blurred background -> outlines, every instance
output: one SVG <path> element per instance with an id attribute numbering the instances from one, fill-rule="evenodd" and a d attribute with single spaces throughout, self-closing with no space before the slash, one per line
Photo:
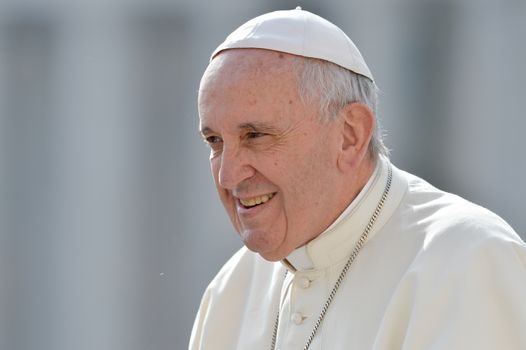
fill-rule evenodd
<path id="1" fill-rule="evenodd" d="M 202 292 L 223 263 L 241 246 L 216 195 L 208 165 L 208 152 L 197 132 L 196 91 L 210 53 L 233 29 L 252 17 L 273 10 L 302 7 L 325 17 L 346 31 L 362 51 L 382 91 L 380 112 L 394 164 L 425 178 L 442 189 L 455 192 L 498 213 L 526 238 L 526 218 L 524 209 L 526 161 L 524 143 L 526 87 L 526 0 L 442 0 L 279 1 L 129 0 L 0 0 L 0 350 L 102 350 L 185 349 Z"/>

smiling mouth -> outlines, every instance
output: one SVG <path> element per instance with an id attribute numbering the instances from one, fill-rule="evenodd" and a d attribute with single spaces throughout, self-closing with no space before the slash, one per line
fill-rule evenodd
<path id="1" fill-rule="evenodd" d="M 247 208 L 251 208 L 265 203 L 269 201 L 274 195 L 274 193 L 269 193 L 271 194 L 267 194 L 260 196 L 254 197 L 246 199 L 239 199 L 239 201 L 243 207 Z"/>

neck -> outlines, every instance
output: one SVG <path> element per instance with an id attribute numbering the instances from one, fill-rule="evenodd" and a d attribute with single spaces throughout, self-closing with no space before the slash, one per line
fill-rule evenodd
<path id="1" fill-rule="evenodd" d="M 373 174 L 380 159 L 372 159 L 368 158 L 344 178 L 339 187 L 339 200 L 334 207 L 335 209 L 331 218 L 329 218 L 327 226 L 321 231 L 323 232 L 337 220 L 343 212 L 347 209 L 360 193 L 362 191 Z"/>
<path id="2" fill-rule="evenodd" d="M 365 186 L 374 172 L 379 161 L 379 159 L 374 159 L 367 157 L 356 169 L 353 173 L 346 177 L 343 188 L 347 189 L 342 197 L 342 205 L 340 213 L 347 207 L 351 204 L 351 202 L 355 199 Z"/>

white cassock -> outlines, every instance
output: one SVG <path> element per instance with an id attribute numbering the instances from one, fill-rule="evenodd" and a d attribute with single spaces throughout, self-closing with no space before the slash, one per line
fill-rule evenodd
<path id="1" fill-rule="evenodd" d="M 526 350 L 526 246 L 508 224 L 496 215 L 455 195 L 438 190 L 423 180 L 393 167 L 392 184 L 385 204 L 365 244 L 344 279 L 309 349 L 404 350 Z M 334 224 L 319 237 L 293 252 L 285 261 L 274 263 L 267 261 L 244 247 L 230 259 L 210 284 L 203 297 L 190 340 L 189 350 L 269 350 L 278 310 L 279 314 L 276 348 L 282 350 L 303 349 L 324 304 L 350 254 L 377 206 L 386 186 L 389 161 L 382 158 L 365 188 Z"/>

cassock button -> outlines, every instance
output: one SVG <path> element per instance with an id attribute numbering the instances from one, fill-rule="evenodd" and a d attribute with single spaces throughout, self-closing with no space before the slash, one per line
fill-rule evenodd
<path id="1" fill-rule="evenodd" d="M 311 282 L 307 277 L 303 277 L 299 280 L 299 284 L 301 288 L 306 289 L 310 287 Z"/>
<path id="2" fill-rule="evenodd" d="M 292 322 L 298 325 L 302 324 L 303 320 L 304 320 L 303 316 L 299 313 L 294 313 L 291 318 Z"/>

